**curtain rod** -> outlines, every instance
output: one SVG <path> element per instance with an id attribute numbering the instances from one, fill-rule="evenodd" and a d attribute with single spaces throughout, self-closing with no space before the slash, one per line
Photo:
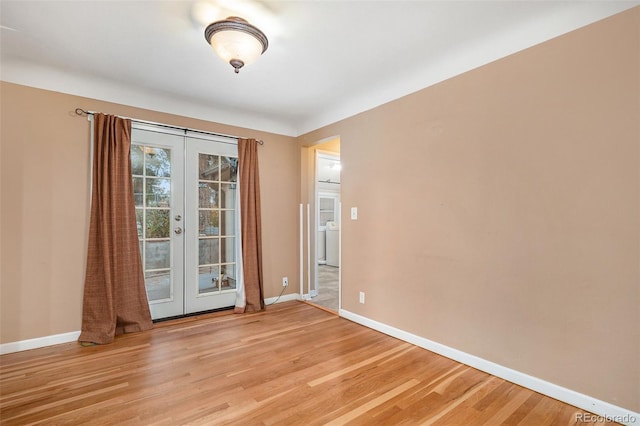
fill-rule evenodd
<path id="1" fill-rule="evenodd" d="M 142 124 L 146 124 L 179 130 L 189 131 L 204 134 L 238 139 L 242 138 L 241 137 L 230 135 L 212 132 L 192 129 L 184 127 L 169 125 L 161 123 L 143 120 L 136 119 L 128 117 L 119 117 L 122 118 L 128 119 L 134 122 Z M 81 108 L 75 108 L 75 114 L 80 116 L 85 115 L 87 116 L 97 114 L 93 111 L 86 111 Z M 260 140 L 257 140 L 257 144 L 264 145 L 264 141 Z"/>

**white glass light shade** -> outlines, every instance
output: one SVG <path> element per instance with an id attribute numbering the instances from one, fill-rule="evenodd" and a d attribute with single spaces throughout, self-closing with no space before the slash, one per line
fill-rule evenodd
<path id="1" fill-rule="evenodd" d="M 233 59 L 237 59 L 242 61 L 246 65 L 253 63 L 261 56 L 263 49 L 261 43 L 253 36 L 243 32 L 231 30 L 214 33 L 210 40 L 211 45 L 218 56 L 228 63 Z"/>
<path id="2" fill-rule="evenodd" d="M 236 74 L 246 64 L 253 63 L 268 48 L 268 40 L 262 31 L 250 24 L 244 19 L 236 17 L 230 17 L 224 20 L 215 22 L 209 25 L 205 30 L 205 38 L 211 45 L 218 56 L 234 67 Z"/>

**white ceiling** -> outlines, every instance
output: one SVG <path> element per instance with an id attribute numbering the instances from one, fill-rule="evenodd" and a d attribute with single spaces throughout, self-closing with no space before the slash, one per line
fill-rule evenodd
<path id="1" fill-rule="evenodd" d="M 206 0 L 202 1 L 29 1 L 0 0 L 1 78 L 6 81 L 259 130 L 296 136 L 350 116 L 637 5 L 639 1 L 450 1 L 309 1 Z M 232 15 L 242 16 L 265 32 L 271 43 L 262 58 L 235 75 L 231 66 L 218 59 L 204 39 L 204 29 L 209 22 Z"/>

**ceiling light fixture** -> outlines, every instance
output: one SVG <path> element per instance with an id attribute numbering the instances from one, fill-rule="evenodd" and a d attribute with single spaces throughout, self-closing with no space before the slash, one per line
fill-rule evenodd
<path id="1" fill-rule="evenodd" d="M 229 17 L 226 19 L 214 22 L 208 25 L 205 30 L 205 38 L 212 47 L 218 56 L 233 67 L 236 74 L 245 65 L 255 62 L 268 48 L 268 39 L 262 31 L 241 18 L 237 17 Z"/>

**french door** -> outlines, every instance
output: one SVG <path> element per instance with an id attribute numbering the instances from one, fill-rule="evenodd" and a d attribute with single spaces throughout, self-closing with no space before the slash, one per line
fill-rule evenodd
<path id="1" fill-rule="evenodd" d="M 131 156 L 140 251 L 145 275 L 145 282 L 152 318 L 157 319 L 234 306 L 240 277 L 237 272 L 240 255 L 237 174 L 237 145 L 231 140 L 193 132 L 161 128 L 157 126 L 133 124 Z"/>

